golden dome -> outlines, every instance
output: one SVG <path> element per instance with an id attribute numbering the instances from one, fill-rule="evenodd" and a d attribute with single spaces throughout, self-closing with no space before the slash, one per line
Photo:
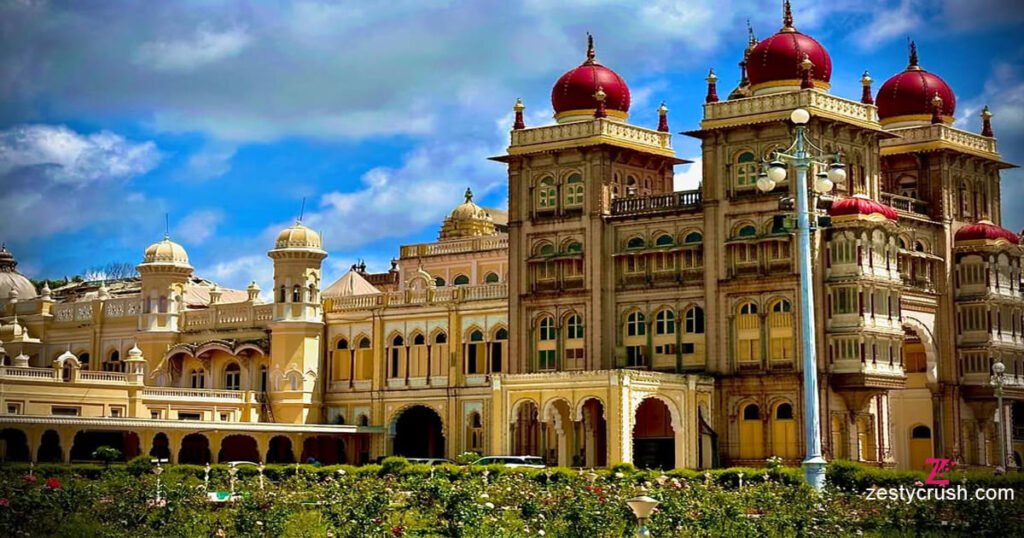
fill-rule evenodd
<path id="1" fill-rule="evenodd" d="M 16 270 L 17 262 L 11 252 L 7 250 L 5 245 L 0 245 L 0 304 L 6 303 L 14 299 L 23 301 L 35 299 L 37 295 L 35 287 L 30 280 Z"/>
<path id="2" fill-rule="evenodd" d="M 275 250 L 280 249 L 322 249 L 322 243 L 320 235 L 316 232 L 298 221 L 293 225 L 284 229 L 278 235 L 275 245 Z"/>
<path id="3" fill-rule="evenodd" d="M 440 240 L 487 235 L 492 235 L 496 234 L 494 222 L 490 214 L 484 209 L 475 204 L 472 200 L 474 195 L 468 187 L 465 193 L 465 201 L 454 209 L 444 221 L 440 235 Z"/>
<path id="4" fill-rule="evenodd" d="M 187 253 L 181 245 L 172 241 L 166 235 L 162 240 L 149 246 L 145 251 L 142 264 L 148 264 L 175 265 L 179 266 L 190 267 Z"/>

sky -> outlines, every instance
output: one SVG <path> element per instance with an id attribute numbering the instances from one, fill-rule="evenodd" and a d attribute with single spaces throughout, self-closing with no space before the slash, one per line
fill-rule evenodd
<path id="1" fill-rule="evenodd" d="M 111 262 L 139 262 L 146 246 L 168 233 L 187 250 L 198 275 L 241 289 L 253 280 L 270 290 L 272 266 L 266 254 L 279 230 L 293 222 L 305 206 L 302 222 L 322 232 L 328 253 L 324 279 L 330 283 L 360 258 L 373 270 L 385 270 L 401 244 L 435 241 L 442 220 L 470 186 L 480 206 L 507 207 L 507 175 L 502 164 L 486 160 L 506 149 L 515 98 L 525 101 L 527 125 L 551 124 L 550 91 L 555 79 L 584 60 L 586 32 L 594 34 L 598 60 L 622 74 L 632 91 L 631 123 L 655 128 L 659 103 L 666 102 L 673 132 L 698 128 L 708 69 L 715 68 L 723 97 L 736 85 L 749 21 L 759 38 L 779 30 L 782 10 L 776 0 L 526 0 L 428 1 L 186 1 L 172 2 L 0 0 L 0 238 L 18 259 L 20 271 L 34 278 L 62 278 Z M 980 108 L 988 103 L 1004 159 L 1024 164 L 1024 10 L 1015 0 L 794 0 L 795 27 L 821 41 L 833 59 L 832 94 L 859 100 L 861 72 L 869 70 L 878 86 L 907 65 L 907 37 L 917 40 L 922 67 L 943 77 L 957 95 L 956 126 L 978 132 Z M 1012 169 L 1002 175 L 1003 224 L 1014 231 L 1024 227 L 1024 172 Z M 699 141 L 675 134 L 673 143 L 678 155 L 698 162 L 677 168 L 677 188 L 693 187 L 700 180 Z"/>

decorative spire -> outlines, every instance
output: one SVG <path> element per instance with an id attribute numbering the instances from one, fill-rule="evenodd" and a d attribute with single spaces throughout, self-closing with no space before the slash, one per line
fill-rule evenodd
<path id="1" fill-rule="evenodd" d="M 921 70 L 919 63 L 918 53 L 915 41 L 909 39 L 909 58 L 907 70 Z"/>
<path id="2" fill-rule="evenodd" d="M 587 36 L 588 42 L 588 46 L 586 54 L 586 59 L 584 63 L 586 65 L 592 64 L 596 62 L 596 55 L 593 37 L 588 31 Z"/>
<path id="3" fill-rule="evenodd" d="M 747 19 L 746 23 L 748 32 L 748 50 L 753 49 L 758 43 L 756 36 L 750 22 L 750 19 Z"/>
<path id="4" fill-rule="evenodd" d="M 874 100 L 872 96 L 871 83 L 872 85 L 873 80 L 870 76 L 868 71 L 865 70 L 860 80 L 862 87 L 862 93 L 861 102 L 865 104 L 874 104 Z"/>
<path id="5" fill-rule="evenodd" d="M 790 2 L 789 0 L 784 0 L 783 5 L 783 28 L 780 30 L 783 32 L 795 32 L 792 12 Z"/>
<path id="6" fill-rule="evenodd" d="M 715 74 L 713 68 L 710 69 L 708 77 L 706 78 L 707 86 L 707 92 L 705 100 L 705 103 L 711 103 L 718 102 L 719 98 L 717 94 L 717 80 L 718 78 Z"/>
<path id="7" fill-rule="evenodd" d="M 17 262 L 14 256 L 6 247 L 6 243 L 0 243 L 0 272 L 13 272 L 17 266 Z"/>
<path id="8" fill-rule="evenodd" d="M 607 117 L 606 106 L 605 102 L 606 94 L 603 90 L 603 86 L 598 86 L 597 90 L 593 96 L 597 103 L 594 115 L 595 118 L 603 118 Z"/>
<path id="9" fill-rule="evenodd" d="M 993 115 L 988 106 L 989 105 L 985 105 L 980 115 L 982 119 L 982 128 L 981 135 L 987 137 L 994 137 L 994 135 L 991 124 L 991 119 Z"/>
<path id="10" fill-rule="evenodd" d="M 465 199 L 465 203 L 471 203 L 473 198 L 473 194 L 470 187 L 469 189 L 468 186 L 464 194 Z"/>
<path id="11" fill-rule="evenodd" d="M 659 115 L 659 124 L 657 130 L 660 132 L 669 132 L 669 126 L 667 117 L 668 109 L 663 101 L 657 110 Z"/>
<path id="12" fill-rule="evenodd" d="M 813 89 L 815 86 L 812 77 L 812 72 L 814 65 L 805 52 L 803 59 L 800 63 L 799 66 L 801 70 L 801 80 L 800 89 Z"/>
<path id="13" fill-rule="evenodd" d="M 515 119 L 513 129 L 517 130 L 524 129 L 525 125 L 523 113 L 525 106 L 522 101 L 521 98 L 517 98 L 516 102 L 513 108 L 515 115 Z"/>
<path id="14" fill-rule="evenodd" d="M 937 92 L 936 92 L 931 102 L 933 108 L 931 122 L 933 124 L 939 124 L 943 123 L 942 114 L 942 110 L 944 102 Z"/>

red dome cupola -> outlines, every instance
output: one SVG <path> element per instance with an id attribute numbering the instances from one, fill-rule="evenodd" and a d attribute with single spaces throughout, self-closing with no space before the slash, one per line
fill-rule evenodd
<path id="1" fill-rule="evenodd" d="M 797 31 L 793 25 L 793 19 L 790 4 L 788 0 L 784 4 L 783 27 L 774 35 L 757 43 L 746 59 L 746 67 L 751 88 L 754 95 L 796 90 L 800 89 L 804 73 L 801 65 L 805 58 L 811 62 L 810 79 L 815 87 L 828 90 L 832 69 L 831 59 L 826 49 L 815 39 Z"/>
<path id="2" fill-rule="evenodd" d="M 898 215 L 895 210 L 862 194 L 858 194 L 835 201 L 829 211 L 829 215 L 833 217 L 834 221 L 857 220 L 878 220 L 887 219 L 893 221 L 898 221 Z"/>
<path id="3" fill-rule="evenodd" d="M 627 119 L 630 105 L 630 92 L 625 80 L 615 72 L 599 63 L 595 58 L 595 51 L 592 36 L 588 35 L 588 47 L 586 60 L 579 66 L 570 70 L 560 77 L 553 88 L 551 97 L 556 121 L 560 123 L 592 119 L 598 106 L 597 94 L 599 90 L 604 93 L 604 112 L 608 118 L 623 121 Z"/>
<path id="4" fill-rule="evenodd" d="M 956 243 L 985 244 L 993 244 L 1003 242 L 1008 242 L 1016 246 L 1020 240 L 1019 236 L 1011 231 L 1001 227 L 988 220 L 981 220 L 976 223 L 963 226 L 956 232 L 954 238 Z"/>
<path id="5" fill-rule="evenodd" d="M 937 122 L 952 124 L 956 105 L 955 95 L 947 83 L 940 77 L 926 71 L 919 65 L 916 44 L 911 41 L 908 66 L 904 71 L 893 76 L 882 85 L 876 97 L 876 103 L 881 124 L 889 128 L 926 125 Z"/>

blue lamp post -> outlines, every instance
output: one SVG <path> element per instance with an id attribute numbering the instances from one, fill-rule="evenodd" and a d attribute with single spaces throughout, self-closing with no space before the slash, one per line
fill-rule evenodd
<path id="1" fill-rule="evenodd" d="M 819 194 L 825 194 L 831 191 L 835 183 L 840 183 L 846 180 L 845 167 L 840 163 L 838 154 L 813 156 L 809 153 L 809 149 L 818 149 L 806 138 L 806 125 L 810 119 L 810 113 L 804 109 L 795 109 L 789 117 L 795 126 L 795 141 L 787 150 L 775 153 L 765 172 L 758 177 L 757 188 L 764 192 L 771 192 L 778 182 L 785 180 L 787 173 L 785 162 L 791 163 L 796 171 L 796 201 L 801 320 L 804 385 L 806 453 L 803 465 L 807 482 L 819 491 L 824 487 L 826 459 L 822 458 L 820 428 L 820 409 L 818 392 L 814 297 L 812 273 L 811 235 L 811 212 L 809 208 L 808 173 L 811 166 L 817 164 L 823 171 L 827 166 L 828 172 L 819 172 L 814 183 L 814 191 Z"/>

